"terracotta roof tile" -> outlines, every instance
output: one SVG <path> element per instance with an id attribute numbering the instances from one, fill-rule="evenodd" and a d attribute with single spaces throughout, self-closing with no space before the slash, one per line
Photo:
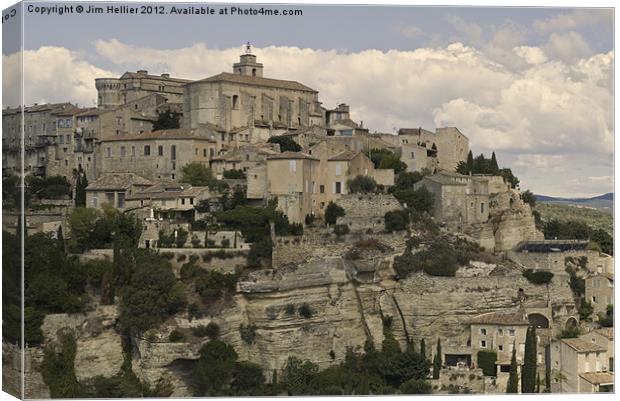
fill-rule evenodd
<path id="1" fill-rule="evenodd" d="M 134 185 L 143 186 L 150 186 L 154 184 L 149 180 L 136 174 L 127 172 L 120 172 L 116 173 L 106 173 L 96 180 L 89 184 L 86 190 L 98 190 L 127 189 Z"/>
<path id="2" fill-rule="evenodd" d="M 502 311 L 498 312 L 492 312 L 479 315 L 475 317 L 470 320 L 470 324 L 483 324 L 506 325 L 529 325 L 529 322 L 522 312 L 518 311 Z"/>
<path id="3" fill-rule="evenodd" d="M 614 372 L 587 372 L 580 374 L 580 377 L 593 384 L 614 384 Z"/>
<path id="4" fill-rule="evenodd" d="M 319 159 L 317 159 L 305 153 L 300 152 L 296 152 L 286 151 L 287 152 L 278 153 L 270 155 L 266 158 L 269 160 L 288 159 L 305 159 L 310 160 L 319 161 Z"/>
<path id="5" fill-rule="evenodd" d="M 581 339 L 577 338 L 570 338 L 568 339 L 562 339 L 562 343 L 563 342 L 578 352 L 603 352 L 607 350 L 603 347 L 593 343 L 587 342 Z"/>

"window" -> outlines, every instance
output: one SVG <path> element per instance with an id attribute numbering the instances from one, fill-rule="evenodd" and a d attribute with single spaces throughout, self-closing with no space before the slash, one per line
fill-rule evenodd
<path id="1" fill-rule="evenodd" d="M 232 107 L 233 109 L 237 109 L 238 105 L 238 95 L 233 95 L 232 100 Z"/>
<path id="2" fill-rule="evenodd" d="M 486 346 L 486 342 L 487 341 L 483 340 L 481 342 L 481 348 L 486 348 L 487 344 Z"/>
<path id="3" fill-rule="evenodd" d="M 163 156 L 164 154 L 163 146 L 161 145 L 159 145 L 158 148 L 158 156 Z"/>
<path id="4" fill-rule="evenodd" d="M 414 159 L 415 157 L 415 156 L 414 152 L 411 152 L 411 159 Z"/>
<path id="5" fill-rule="evenodd" d="M 121 157 L 125 157 L 125 147 L 123 146 L 121 146 L 120 151 L 120 155 Z"/>
<path id="6" fill-rule="evenodd" d="M 92 207 L 95 208 L 97 207 L 98 203 L 98 199 L 95 195 L 92 199 Z"/>
<path id="7" fill-rule="evenodd" d="M 499 345 L 498 348 L 499 351 L 503 351 L 503 345 Z"/>
<path id="8" fill-rule="evenodd" d="M 174 181 L 175 177 L 175 174 L 171 174 L 171 177 Z"/>
<path id="9" fill-rule="evenodd" d="M 320 207 L 322 210 L 325 206 L 325 202 L 321 202 L 320 205 Z"/>
<path id="10" fill-rule="evenodd" d="M 66 136 L 66 143 L 69 144 L 71 143 L 71 136 L 72 135 L 68 134 Z"/>
<path id="11" fill-rule="evenodd" d="M 207 152 L 206 148 L 204 149 L 203 150 L 203 157 L 206 157 L 207 156 Z"/>
<path id="12" fill-rule="evenodd" d="M 181 198 L 181 204 L 184 205 L 185 205 L 185 198 Z"/>
<path id="13" fill-rule="evenodd" d="M 319 191 L 321 194 L 325 193 L 325 187 L 324 185 L 320 185 L 319 187 Z"/>
<path id="14" fill-rule="evenodd" d="M 341 182 L 335 182 L 335 184 L 334 193 L 339 194 L 342 192 L 342 186 Z"/>
<path id="15" fill-rule="evenodd" d="M 131 155 L 134 156 L 135 156 L 135 146 L 132 146 L 131 149 Z"/>
<path id="16" fill-rule="evenodd" d="M 296 160 L 290 160 L 289 163 L 289 171 L 292 172 L 296 172 Z"/>
<path id="17" fill-rule="evenodd" d="M 503 336 L 504 335 L 503 330 L 504 329 L 498 329 L 498 334 L 499 336 Z"/>
<path id="18" fill-rule="evenodd" d="M 189 202 L 191 206 L 192 205 L 194 204 L 194 198 L 189 198 Z"/>
<path id="19" fill-rule="evenodd" d="M 341 169 L 341 164 L 339 163 L 337 163 L 335 167 L 335 172 L 336 176 L 340 176 L 342 174 Z"/>
<path id="20" fill-rule="evenodd" d="M 114 192 L 109 192 L 105 193 L 106 198 L 106 202 L 112 204 L 110 205 L 114 205 Z"/>
<path id="21" fill-rule="evenodd" d="M 487 334 L 487 333 L 486 329 L 482 328 L 480 330 L 480 334 L 484 336 Z"/>
<path id="22" fill-rule="evenodd" d="M 60 144 L 64 144 L 64 137 L 65 136 L 61 135 L 59 137 L 59 142 Z"/>
<path id="23" fill-rule="evenodd" d="M 176 145 L 172 145 L 171 148 L 171 160 L 176 160 Z"/>
<path id="24" fill-rule="evenodd" d="M 509 329 L 509 335 L 511 336 L 515 336 L 515 330 L 513 329 Z"/>
<path id="25" fill-rule="evenodd" d="M 144 148 L 144 156 L 150 156 L 150 145 L 145 145 Z"/>
<path id="26" fill-rule="evenodd" d="M 121 192 L 120 191 L 117 195 L 118 208 L 120 209 L 125 207 L 125 193 Z"/>
<path id="27" fill-rule="evenodd" d="M 111 147 L 107 147 L 107 157 L 111 157 Z"/>
<path id="28" fill-rule="evenodd" d="M 480 206 L 480 212 L 483 213 L 484 213 L 484 203 L 481 203 Z"/>
<path id="29" fill-rule="evenodd" d="M 210 148 L 209 151 L 210 157 L 213 157 L 214 155 L 214 148 Z"/>

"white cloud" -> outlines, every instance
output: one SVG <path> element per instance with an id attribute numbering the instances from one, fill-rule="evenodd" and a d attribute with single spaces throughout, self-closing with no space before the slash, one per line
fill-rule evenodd
<path id="1" fill-rule="evenodd" d="M 574 31 L 564 33 L 552 33 L 549 38 L 546 48 L 546 53 L 556 57 L 561 60 L 570 63 L 576 62 L 580 59 L 593 54 L 588 44 L 580 34 Z"/>
<path id="2" fill-rule="evenodd" d="M 582 178 L 610 175 L 612 162 L 613 104 L 612 85 L 614 53 L 610 52 L 577 59 L 564 56 L 565 61 L 549 58 L 546 49 L 516 45 L 511 42 L 494 55 L 459 43 L 432 48 L 420 48 L 413 51 L 389 51 L 367 50 L 356 53 L 272 46 L 254 50 L 260 61 L 265 64 L 265 77 L 297 80 L 320 91 L 320 99 L 327 108 L 342 102 L 350 103 L 354 119 L 363 121 L 370 130 L 387 131 L 402 127 L 456 126 L 469 137 L 474 152 L 496 151 L 501 164 L 512 166 L 526 187 L 540 193 L 561 193 L 567 172 L 581 165 L 583 170 L 573 173 Z M 128 45 L 116 40 L 96 42 L 95 47 L 98 56 L 115 65 L 116 73 L 144 68 L 154 73 L 168 72 L 175 76 L 192 79 L 200 79 L 231 69 L 232 63 L 237 61 L 242 48 L 212 49 L 201 43 L 178 49 L 154 49 Z M 116 76 L 90 64 L 78 55 L 62 48 L 42 48 L 32 52 L 30 60 L 37 60 L 40 75 L 29 98 L 49 101 L 68 100 L 86 105 L 95 97 L 94 76 Z M 600 184 L 587 184 L 594 193 L 609 191 L 609 182 L 588 180 Z M 496 49 L 505 33 L 497 33 Z M 506 25 L 507 32 L 514 28 Z"/>
<path id="3" fill-rule="evenodd" d="M 91 107 L 97 98 L 94 86 L 94 78 L 109 76 L 113 73 L 97 67 L 82 59 L 79 54 L 62 47 L 42 47 L 36 50 L 23 51 L 23 62 L 24 100 L 21 99 L 19 85 L 22 78 L 21 68 L 22 60 L 20 52 L 7 55 L 3 55 L 3 101 L 5 105 L 12 105 L 68 101 Z"/>

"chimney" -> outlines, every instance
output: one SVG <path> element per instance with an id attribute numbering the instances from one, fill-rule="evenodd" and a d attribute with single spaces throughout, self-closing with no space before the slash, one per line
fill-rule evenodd
<path id="1" fill-rule="evenodd" d="M 168 73 L 162 73 L 161 76 L 163 78 L 170 78 L 170 74 Z"/>

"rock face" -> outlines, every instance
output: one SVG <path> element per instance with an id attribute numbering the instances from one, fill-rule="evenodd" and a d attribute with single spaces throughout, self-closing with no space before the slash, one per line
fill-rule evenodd
<path id="1" fill-rule="evenodd" d="M 383 317 L 391 317 L 394 336 L 404 346 L 406 339 L 425 340 L 429 351 L 440 337 L 445 352 L 466 350 L 469 346 L 468 320 L 474 316 L 487 312 L 511 309 L 519 305 L 546 316 L 551 322 L 551 333 L 562 327 L 574 311 L 574 304 L 566 276 L 557 276 L 547 285 L 534 285 L 528 282 L 514 265 L 474 264 L 475 272 L 457 277 L 434 277 L 419 273 L 395 282 L 392 266 L 394 256 L 403 252 L 407 238 L 402 234 L 371 236 L 383 244 L 377 251 L 351 252 L 354 246 L 368 245 L 353 235 L 345 241 L 327 236 L 319 238 L 326 246 L 317 246 L 307 238 L 296 243 L 279 238 L 274 253 L 278 259 L 277 268 L 254 271 L 238 283 L 236 294 L 225 300 L 215 315 L 189 321 L 186 312 L 175 316 L 156 329 L 132 338 L 132 369 L 140 379 L 153 387 L 163 378 L 171 383 L 174 397 L 192 396 L 191 373 L 201 347 L 208 339 L 189 335 L 181 342 L 169 342 L 170 332 L 175 329 L 190 334 L 191 328 L 214 321 L 220 328 L 220 338 L 234 347 L 240 359 L 259 364 L 267 377 L 284 366 L 289 356 L 310 360 L 323 369 L 343 361 L 347 348 L 360 350 L 368 339 L 380 348 L 383 337 Z M 114 328 L 118 315 L 116 306 L 100 306 L 88 313 L 72 315 L 63 314 L 46 316 L 43 327 L 46 343 L 57 341 L 59 333 L 70 331 L 75 335 L 77 343 L 75 370 L 79 381 L 86 381 L 98 375 L 109 377 L 119 372 L 123 359 L 121 338 Z M 34 349 L 29 377 L 31 381 L 29 397 L 44 398 L 49 395 L 37 369 L 42 359 L 42 348 Z M 255 339 L 249 343 L 242 338 L 240 328 L 241 324 L 255 327 Z"/>

